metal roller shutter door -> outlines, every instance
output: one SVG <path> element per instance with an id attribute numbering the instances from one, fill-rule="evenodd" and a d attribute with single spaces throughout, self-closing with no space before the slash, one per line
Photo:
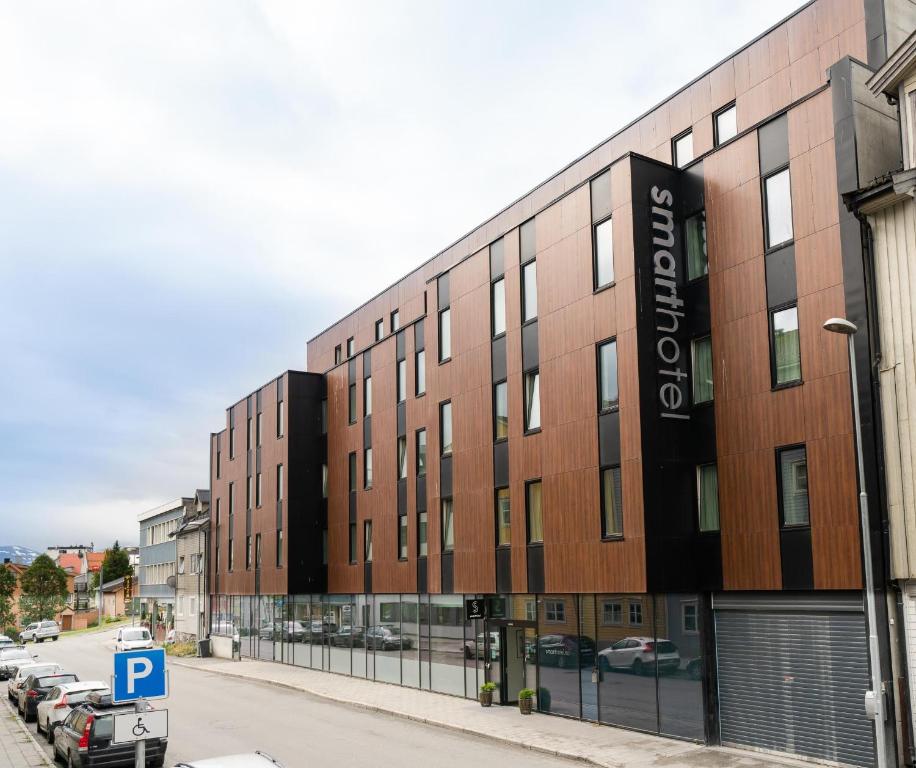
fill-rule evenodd
<path id="1" fill-rule="evenodd" d="M 797 612 L 724 610 L 715 612 L 721 741 L 729 746 L 750 746 L 856 766 L 874 766 L 873 729 L 864 712 L 864 694 L 869 686 L 867 644 L 864 614 L 853 612 Z"/>

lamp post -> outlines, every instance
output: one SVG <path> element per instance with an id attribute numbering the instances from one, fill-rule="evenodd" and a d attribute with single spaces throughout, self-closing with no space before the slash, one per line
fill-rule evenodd
<path id="1" fill-rule="evenodd" d="M 876 599 L 873 569 L 867 494 L 865 485 L 863 453 L 860 422 L 860 412 L 853 336 L 858 330 L 856 325 L 844 318 L 831 318 L 823 324 L 824 330 L 847 336 L 851 382 L 859 492 L 859 505 L 865 579 L 865 593 L 868 619 L 869 645 L 872 690 L 866 693 L 866 710 L 874 719 L 878 768 L 886 768 L 887 762 L 884 722 L 885 718 L 883 684 L 881 678 L 877 630 Z"/>

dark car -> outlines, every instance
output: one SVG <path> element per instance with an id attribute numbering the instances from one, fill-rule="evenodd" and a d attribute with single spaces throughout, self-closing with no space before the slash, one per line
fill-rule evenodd
<path id="1" fill-rule="evenodd" d="M 383 650 L 410 649 L 412 645 L 410 638 L 401 636 L 399 632 L 396 628 L 385 626 L 373 626 L 366 633 L 366 648 L 374 650 L 379 649 Z"/>
<path id="2" fill-rule="evenodd" d="M 114 715 L 136 712 L 135 707 L 113 704 L 109 694 L 92 693 L 87 701 L 71 711 L 64 721 L 54 726 L 54 759 L 74 768 L 90 768 L 103 765 L 107 768 L 132 768 L 135 764 L 135 747 L 133 743 L 113 744 Z M 167 745 L 167 738 L 146 739 L 146 765 L 150 768 L 160 768 L 164 764 Z"/>
<path id="3" fill-rule="evenodd" d="M 344 625 L 331 637 L 331 641 L 334 646 L 341 647 L 351 647 L 351 642 L 353 647 L 364 647 L 365 643 L 365 628 L 361 627 L 353 627 Z"/>
<path id="4" fill-rule="evenodd" d="M 38 704 L 47 694 L 54 687 L 61 684 L 79 682 L 79 678 L 73 674 L 56 674 L 40 676 L 31 675 L 27 678 L 18 695 L 17 707 L 20 714 L 27 723 L 35 719 Z"/>
<path id="5" fill-rule="evenodd" d="M 541 665 L 568 668 L 577 666 L 581 668 L 593 666 L 595 657 L 595 642 L 587 636 L 577 636 L 565 634 L 550 634 L 541 636 L 538 640 L 538 660 Z"/>

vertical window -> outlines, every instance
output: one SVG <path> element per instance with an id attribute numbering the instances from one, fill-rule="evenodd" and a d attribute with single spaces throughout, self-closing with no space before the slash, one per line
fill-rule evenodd
<path id="1" fill-rule="evenodd" d="M 405 402 L 407 398 L 407 365 L 406 360 L 400 360 L 397 364 L 397 403 Z"/>
<path id="2" fill-rule="evenodd" d="M 602 519 L 602 536 L 606 538 L 623 536 L 623 515 L 622 504 L 621 471 L 620 466 L 601 469 L 601 497 Z"/>
<path id="3" fill-rule="evenodd" d="M 535 219 L 529 219 L 520 226 L 519 234 L 520 244 L 520 263 L 524 264 L 535 257 L 536 253 L 536 242 Z"/>
<path id="4" fill-rule="evenodd" d="M 372 377 L 370 376 L 364 379 L 364 417 L 372 415 Z"/>
<path id="5" fill-rule="evenodd" d="M 806 450 L 804 446 L 780 449 L 777 451 L 780 492 L 780 502 L 782 523 L 783 527 L 797 527 L 810 525 L 808 493 L 808 480 Z"/>
<path id="6" fill-rule="evenodd" d="M 565 600 L 545 600 L 545 621 L 552 623 L 566 623 L 565 606 Z"/>
<path id="7" fill-rule="evenodd" d="M 599 393 L 599 411 L 604 412 L 615 408 L 619 402 L 618 377 L 618 369 L 616 339 L 602 343 L 598 347 Z"/>
<path id="8" fill-rule="evenodd" d="M 522 321 L 527 322 L 536 319 L 538 313 L 537 290 L 537 282 L 536 261 L 530 261 L 522 267 Z"/>
<path id="9" fill-rule="evenodd" d="M 221 474 L 221 451 L 217 450 L 216 455 L 216 478 L 220 480 Z"/>
<path id="10" fill-rule="evenodd" d="M 494 437 L 496 441 L 508 438 L 508 391 L 507 382 L 503 381 L 494 385 Z"/>
<path id="11" fill-rule="evenodd" d="M 526 501 L 527 535 L 528 543 L 543 543 L 542 494 L 541 480 L 530 482 L 526 484 Z"/>
<path id="12" fill-rule="evenodd" d="M 253 422 L 251 417 L 248 417 L 246 427 L 246 450 L 251 450 L 253 442 Z"/>
<path id="13" fill-rule="evenodd" d="M 681 608 L 682 618 L 682 631 L 688 634 L 696 634 L 698 631 L 698 606 L 696 602 L 687 602 L 682 604 Z"/>
<path id="14" fill-rule="evenodd" d="M 283 529 L 278 529 L 276 533 L 276 567 L 282 567 L 283 559 Z"/>
<path id="15" fill-rule="evenodd" d="M 341 345 L 336 345 L 334 351 L 334 362 L 336 366 L 342 362 L 342 352 Z"/>
<path id="16" fill-rule="evenodd" d="M 596 289 L 606 286 L 614 282 L 613 243 L 613 221 L 610 217 L 593 226 L 594 268 Z"/>
<path id="17" fill-rule="evenodd" d="M 372 521 L 364 521 L 364 562 L 372 562 Z"/>
<path id="18" fill-rule="evenodd" d="M 364 488 L 368 489 L 372 488 L 373 477 L 372 456 L 372 448 L 370 447 L 364 450 Z"/>
<path id="19" fill-rule="evenodd" d="M 705 210 L 690 217 L 686 221 L 687 278 L 693 280 L 706 276 L 708 272 L 708 263 Z"/>
<path id="20" fill-rule="evenodd" d="M 255 537 L 255 564 L 256 568 L 260 569 L 262 564 L 261 534 L 259 532 Z"/>
<path id="21" fill-rule="evenodd" d="M 229 435 L 229 444 L 230 460 L 234 459 L 235 455 L 235 428 L 230 426 Z"/>
<path id="22" fill-rule="evenodd" d="M 714 116 L 715 142 L 715 147 L 723 143 L 736 136 L 738 132 L 737 128 L 736 105 L 733 103 L 716 112 Z"/>
<path id="23" fill-rule="evenodd" d="M 399 314 L 399 310 L 396 309 L 390 313 L 390 325 L 391 333 L 393 333 L 400 329 Z"/>
<path id="24" fill-rule="evenodd" d="M 797 307 L 793 306 L 771 312 L 771 351 L 773 363 L 773 385 L 780 385 L 801 380 L 801 365 L 799 331 Z"/>
<path id="25" fill-rule="evenodd" d="M 699 404 L 713 401 L 713 371 L 711 337 L 707 336 L 702 338 L 691 340 L 692 378 L 692 384 L 693 404 Z"/>
<path id="26" fill-rule="evenodd" d="M 446 308 L 439 313 L 439 361 L 443 362 L 451 358 L 451 336 L 450 309 Z"/>
<path id="27" fill-rule="evenodd" d="M 357 402 L 356 383 L 349 384 L 348 395 L 348 413 L 349 423 L 352 424 L 356 422 L 357 416 L 356 407 L 357 409 Z"/>
<path id="28" fill-rule="evenodd" d="M 246 569 L 250 569 L 252 564 L 252 539 L 251 535 L 246 535 L 246 541 L 245 539 L 246 549 L 245 559 L 246 565 Z"/>
<path id="29" fill-rule="evenodd" d="M 397 440 L 398 468 L 398 479 L 405 479 L 407 476 L 407 441 L 406 437 L 399 437 Z"/>
<path id="30" fill-rule="evenodd" d="M 277 467 L 277 499 L 281 501 L 284 497 L 284 468 L 282 464 L 278 464 Z"/>
<path id="31" fill-rule="evenodd" d="M 415 381 L 416 396 L 419 396 L 425 393 L 426 389 L 425 384 L 425 350 L 421 350 L 416 353 L 416 383 Z"/>
<path id="32" fill-rule="evenodd" d="M 718 496 L 717 466 L 715 463 L 697 466 L 697 487 L 699 526 L 700 531 L 720 531 L 719 517 Z"/>
<path id="33" fill-rule="evenodd" d="M 325 462 L 322 466 L 322 498 L 328 498 L 328 466 Z"/>
<path id="34" fill-rule="evenodd" d="M 643 614 L 641 601 L 631 601 L 629 604 L 629 625 L 640 626 L 643 622 Z"/>
<path id="35" fill-rule="evenodd" d="M 277 437 L 282 438 L 285 433 L 285 411 L 284 400 L 277 401 Z"/>
<path id="36" fill-rule="evenodd" d="M 351 493 L 357 491 L 357 457 L 355 452 L 351 452 L 348 457 L 349 461 L 348 472 L 348 486 Z"/>
<path id="37" fill-rule="evenodd" d="M 383 319 L 378 319 L 375 323 L 375 340 L 377 341 L 381 340 L 384 334 L 384 323 Z"/>
<path id="38" fill-rule="evenodd" d="M 417 476 L 426 476 L 427 447 L 427 440 L 426 429 L 421 429 L 416 431 L 416 468 Z"/>
<path id="39" fill-rule="evenodd" d="M 258 507 L 262 506 L 262 473 L 258 472 L 256 476 L 256 506 Z"/>
<path id="40" fill-rule="evenodd" d="M 496 512 L 497 546 L 507 546 L 511 544 L 510 502 L 509 488 L 501 488 L 496 490 Z"/>
<path id="41" fill-rule="evenodd" d="M 355 350 L 354 343 L 354 337 L 349 337 L 346 342 L 346 352 L 348 360 L 351 356 L 352 358 Z"/>
<path id="42" fill-rule="evenodd" d="M 357 526 L 355 522 L 349 524 L 348 539 L 349 561 L 352 564 L 357 562 Z"/>
<path id="43" fill-rule="evenodd" d="M 263 414 L 259 412 L 256 416 L 256 445 L 261 447 L 262 443 L 262 418 Z"/>
<path id="44" fill-rule="evenodd" d="M 407 559 L 408 542 L 407 515 L 400 515 L 398 521 L 398 557 L 401 561 Z"/>
<path id="45" fill-rule="evenodd" d="M 622 612 L 622 606 L 621 602 L 605 600 L 602 604 L 602 625 L 620 625 L 623 623 Z"/>
<path id="46" fill-rule="evenodd" d="M 425 557 L 428 555 L 428 516 L 426 511 L 418 513 L 418 556 Z"/>
<path id="47" fill-rule="evenodd" d="M 784 169 L 764 179 L 764 187 L 766 222 L 766 232 L 767 248 L 772 248 L 793 239 L 792 206 L 789 168 Z"/>
<path id="48" fill-rule="evenodd" d="M 451 402 L 445 402 L 440 404 L 440 433 L 441 455 L 449 455 L 452 453 L 452 406 Z"/>
<path id="49" fill-rule="evenodd" d="M 539 392 L 539 372 L 535 370 L 524 374 L 524 398 L 525 420 L 525 431 L 528 432 L 535 430 L 540 429 L 541 425 L 540 399 Z"/>
<path id="50" fill-rule="evenodd" d="M 688 131 L 673 139 L 673 164 L 679 168 L 683 167 L 694 159 L 693 137 L 692 131 Z"/>
<path id="51" fill-rule="evenodd" d="M 501 278 L 492 283 L 491 288 L 492 328 L 492 334 L 495 338 L 505 333 L 506 329 L 505 283 L 505 279 Z"/>
<path id="52" fill-rule="evenodd" d="M 252 506 L 253 496 L 253 481 L 252 476 L 248 475 L 246 482 L 246 508 L 250 510 Z"/>
<path id="53" fill-rule="evenodd" d="M 453 502 L 451 498 L 445 498 L 441 500 L 441 516 L 442 552 L 452 552 L 454 549 L 454 529 Z"/>

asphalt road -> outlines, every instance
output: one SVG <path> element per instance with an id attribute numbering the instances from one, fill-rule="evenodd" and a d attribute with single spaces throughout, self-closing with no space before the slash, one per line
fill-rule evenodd
<path id="1" fill-rule="evenodd" d="M 169 710 L 169 742 L 166 764 L 259 749 L 269 753 L 289 768 L 342 765 L 352 768 L 409 767 L 423 765 L 462 768 L 472 765 L 496 764 L 503 768 L 571 768 L 569 761 L 378 713 L 363 711 L 313 698 L 307 694 L 264 684 L 251 683 L 174 665 L 169 671 L 170 697 L 155 704 Z M 60 641 L 27 646 L 43 660 L 54 661 L 85 679 L 110 680 L 115 631 L 64 637 Z M 52 756 L 51 748 L 39 734 L 38 740 Z M 5 682 L 0 691 L 6 705 Z M 35 724 L 28 725 L 34 735 Z"/>

